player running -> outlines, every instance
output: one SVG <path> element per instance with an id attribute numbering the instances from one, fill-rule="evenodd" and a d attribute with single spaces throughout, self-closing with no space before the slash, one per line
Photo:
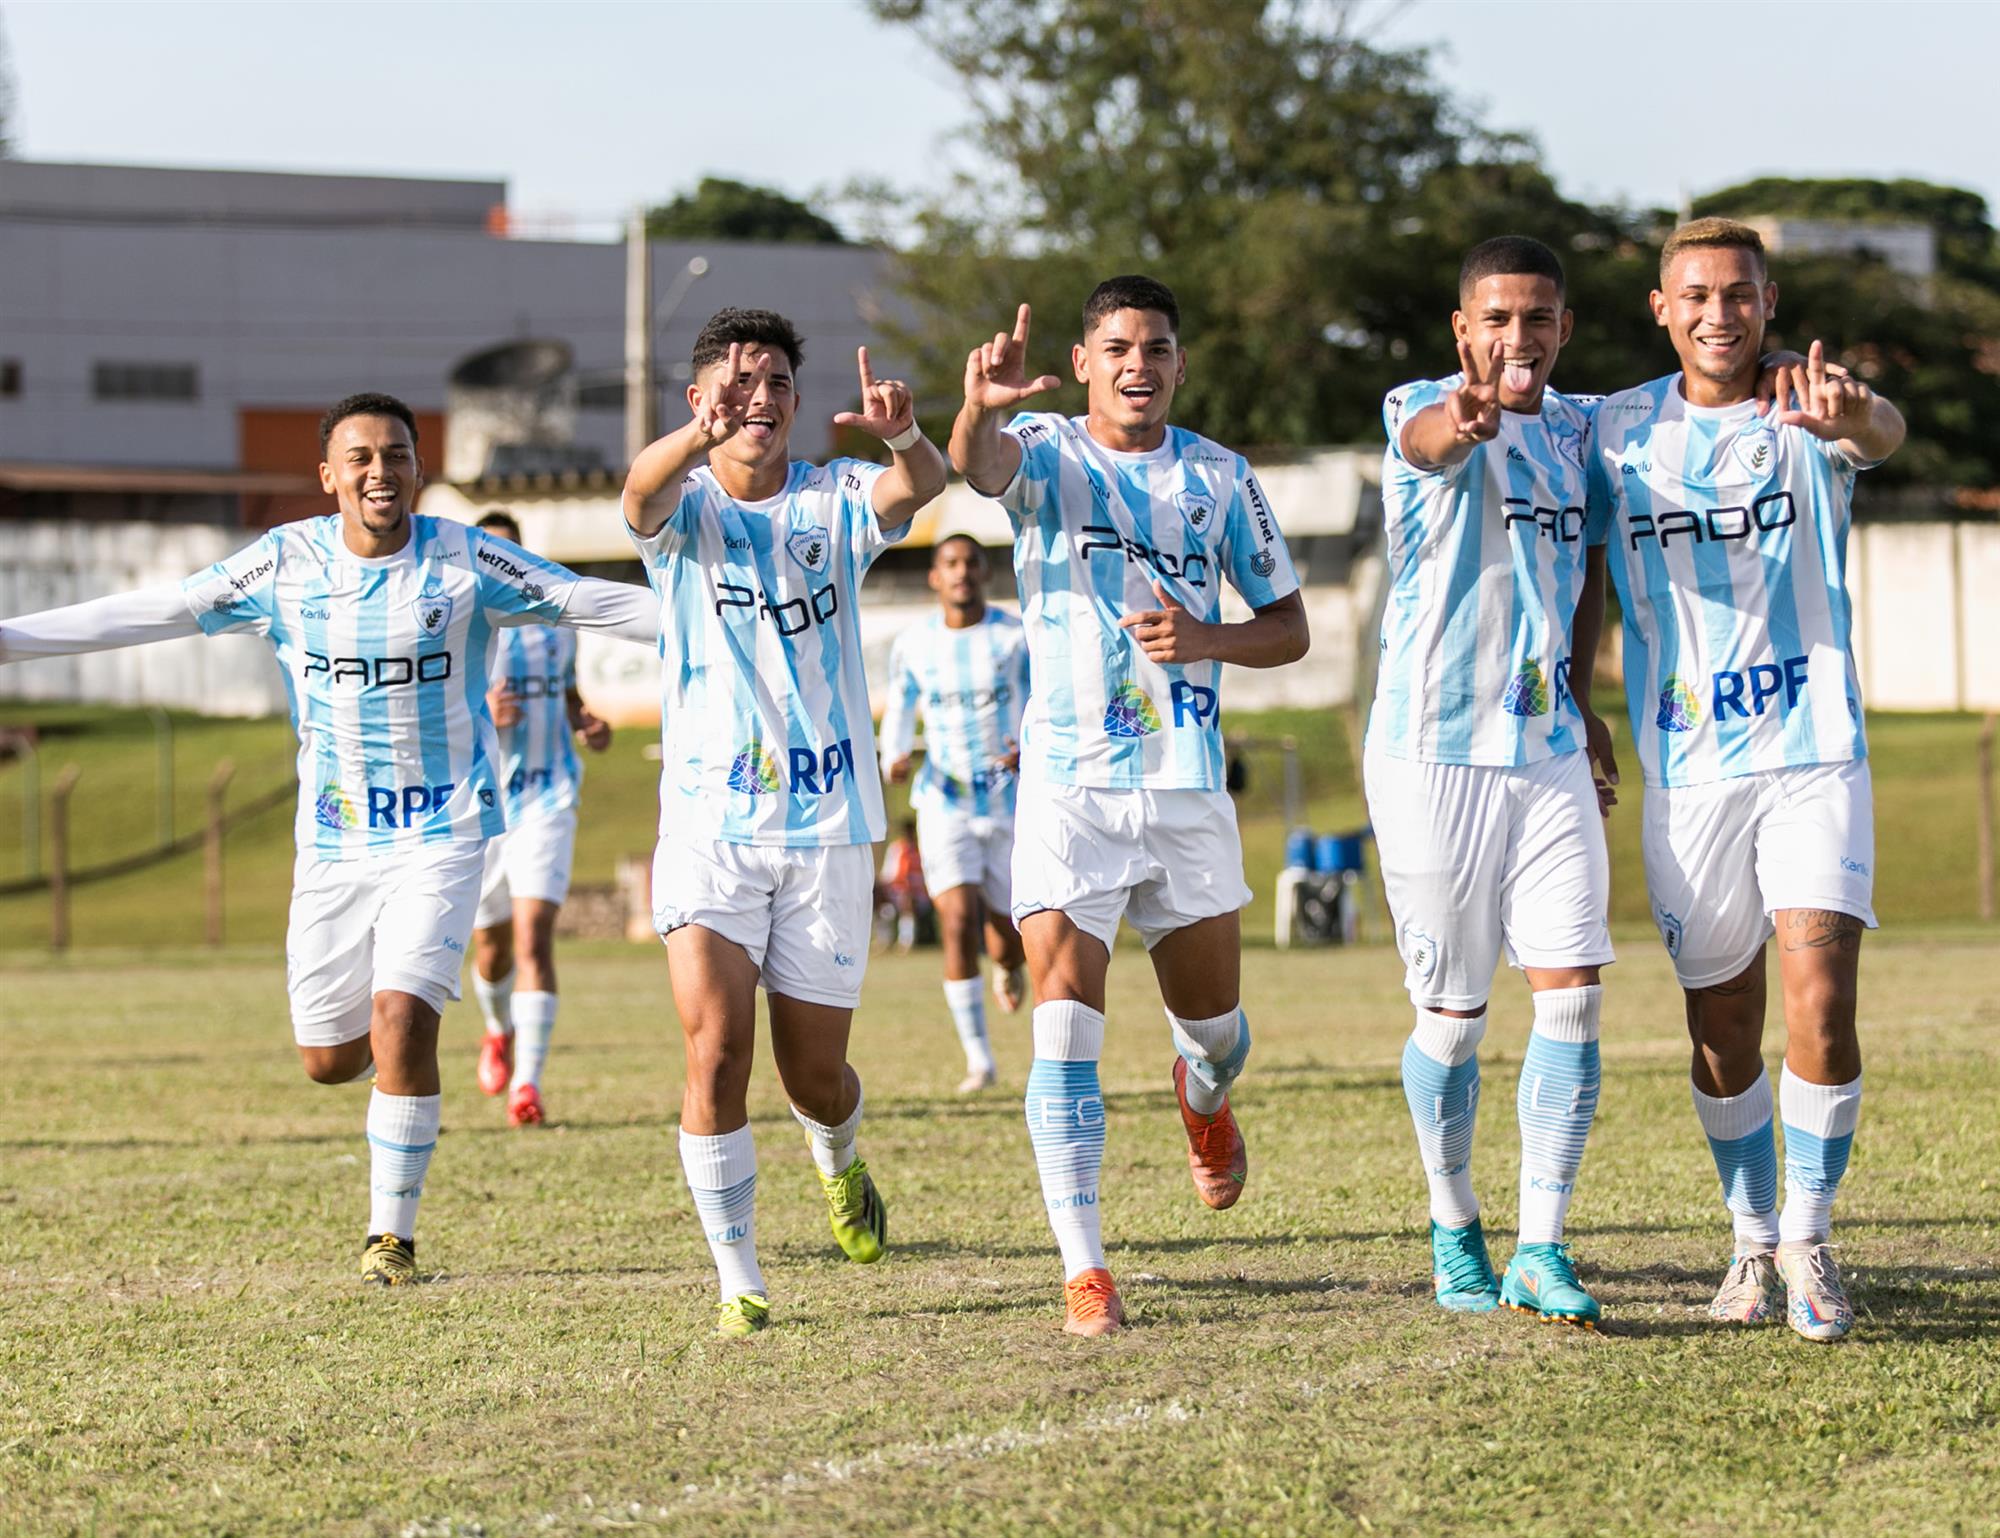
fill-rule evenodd
<path id="1" fill-rule="evenodd" d="M 926 754 L 911 789 L 923 869 L 943 935 L 945 1000 L 966 1056 L 967 1072 L 958 1092 L 975 1093 L 996 1083 L 997 1070 L 988 1039 L 980 976 L 981 939 L 995 964 L 993 993 L 1008 1014 L 1020 1008 L 1025 988 L 1025 959 L 1012 919 L 1010 872 L 1021 724 L 1029 686 L 1027 645 L 1020 619 L 986 603 L 989 569 L 984 550 L 970 536 L 955 533 L 936 545 L 928 579 L 941 611 L 900 634 L 893 648 L 888 703 L 882 730 L 890 780 L 899 784 L 910 778 L 916 724 L 923 721 Z"/>
<path id="2" fill-rule="evenodd" d="M 1086 417 L 1024 412 L 1003 428 L 1001 415 L 1060 383 L 1055 376 L 1025 379 L 1030 312 L 970 354 L 950 454 L 973 488 L 1002 502 L 1016 531 L 1014 558 L 1031 661 L 1012 872 L 1013 902 L 1035 988 L 1034 1055 L 1025 1104 L 1046 1206 L 1065 1267 L 1068 1332 L 1097 1337 L 1122 1327 L 1124 1311 L 1104 1257 L 1098 1205 L 1105 1126 L 1099 1077 L 1109 953 L 1122 914 L 1149 947 L 1178 1053 L 1173 1073 L 1197 1195 L 1212 1208 L 1232 1206 L 1242 1190 L 1248 1160 L 1226 1094 L 1246 1061 L 1251 1035 L 1240 1005 L 1240 909 L 1249 899 L 1219 725 L 1220 664 L 1279 667 L 1307 651 L 1307 625 L 1290 557 L 1262 489 L 1241 456 L 1166 421 L 1187 366 L 1174 295 L 1154 279 L 1125 275 L 1102 282 L 1086 301 L 1072 368 L 1089 393 Z M 1222 621 L 1221 581 L 1227 580 L 1255 611 L 1243 622 Z"/>
<path id="3" fill-rule="evenodd" d="M 1606 538 L 1624 618 L 1626 691 L 1632 729 L 1646 777 L 1643 842 L 1649 901 L 1687 999 L 1694 1107 L 1710 1143 L 1734 1224 L 1734 1257 L 1709 1311 L 1717 1319 L 1755 1325 L 1774 1315 L 1781 1278 L 1792 1328 L 1812 1341 L 1843 1338 L 1854 1320 L 1828 1241 L 1831 1207 L 1847 1163 L 1862 1093 L 1855 1014 L 1861 931 L 1872 926 L 1873 800 L 1844 577 L 1854 476 L 1888 458 L 1905 436 L 1899 412 L 1857 380 L 1829 373 L 1816 341 L 1806 365 L 1784 369 L 1775 410 L 1766 417 L 1752 397 L 1759 350 L 1777 298 L 1757 232 L 1733 221 L 1707 218 L 1679 228 L 1665 244 L 1653 310 L 1679 356 L 1681 371 L 1604 401 L 1591 457 L 1593 537 Z M 1760 1054 L 1766 993 L 1765 941 L 1777 933 L 1788 1040 L 1777 1108 L 1784 1121 L 1786 1202 L 1778 1212 L 1772 1095 Z"/>
<path id="4" fill-rule="evenodd" d="M 1588 678 L 1603 617 L 1603 551 L 1585 549 L 1585 457 L 1593 406 L 1547 386 L 1572 324 L 1560 260 L 1538 240 L 1505 236 L 1478 244 L 1464 257 L 1453 324 L 1461 372 L 1401 386 L 1385 399 L 1384 497 L 1390 584 L 1376 694 L 1364 748 L 1364 784 L 1415 1017 L 1401 1071 L 1429 1183 L 1433 1279 L 1440 1306 L 1478 1313 L 1502 1303 L 1549 1319 L 1593 1325 L 1600 1305 L 1578 1280 L 1563 1230 L 1599 1092 L 1600 968 L 1614 959 L 1607 928 L 1608 860 L 1586 745 Z M 1470 1171 L 1488 993 L 1503 946 L 1531 987 L 1535 1013 L 1516 1098 L 1522 1144 L 1518 1246 L 1501 1281 L 1490 1264 Z"/>
<path id="5" fill-rule="evenodd" d="M 506 831 L 488 841 L 475 922 L 472 982 L 486 1026 L 477 1070 L 480 1087 L 488 1096 L 508 1092 L 507 1119 L 515 1127 L 539 1125 L 545 1120 L 539 1085 L 558 1008 L 553 952 L 555 925 L 570 884 L 582 767 L 574 746 L 577 736 L 594 752 L 606 751 L 613 729 L 586 709 L 577 688 L 575 632 L 557 626 L 525 625 L 501 630 L 494 638 L 488 701 L 499 734 Z M 497 510 L 478 519 L 477 527 L 521 544 L 520 527 L 509 513 Z"/>
<path id="6" fill-rule="evenodd" d="M 887 1210 L 855 1148 L 863 1094 L 845 1051 L 867 961 L 873 914 L 872 844 L 885 829 L 857 611 L 858 585 L 869 566 L 947 482 L 943 457 L 917 429 L 907 386 L 873 378 L 865 349 L 860 350 L 860 409 L 834 418 L 887 441 L 891 465 L 839 458 L 822 467 L 788 459 L 802 341 L 789 321 L 770 311 L 728 309 L 711 318 L 694 342 L 689 424 L 649 446 L 633 462 L 623 496 L 624 516 L 681 650 L 665 658 L 660 837 L 652 876 L 655 925 L 665 942 L 688 1057 L 680 1135 L 682 1165 L 717 1268 L 721 1295 L 717 1333 L 741 1337 L 766 1327 L 770 1310 L 754 1244 L 756 1157 L 745 1103 L 754 1046 L 757 986 L 767 992 L 774 1062 L 819 1171 L 835 1239 L 852 1260 L 872 1263 L 884 1252 Z"/>
<path id="7" fill-rule="evenodd" d="M 271 641 L 286 683 L 299 742 L 297 852 L 286 952 L 291 1015 L 305 1073 L 317 1083 L 342 1084 L 376 1071 L 367 1117 L 372 1202 L 361 1272 L 364 1282 L 394 1285 L 414 1280 L 415 1218 L 439 1128 L 438 1026 L 443 1005 L 456 998 L 479 887 L 484 844 L 504 827 L 499 747 L 485 703 L 489 641 L 496 627 L 538 623 L 596 628 L 658 646 L 659 607 L 638 587 L 586 579 L 486 532 L 411 511 L 423 478 L 414 414 L 399 399 L 369 392 L 338 401 L 320 421 L 321 486 L 338 500 L 338 513 L 283 525 L 186 582 L 98 599 L 0 624 L 0 661 L 100 650 L 200 634 L 251 633 Z"/>

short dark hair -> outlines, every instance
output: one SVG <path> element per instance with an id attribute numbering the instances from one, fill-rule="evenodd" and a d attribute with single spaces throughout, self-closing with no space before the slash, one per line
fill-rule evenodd
<path id="1" fill-rule="evenodd" d="M 1560 296 L 1566 293 L 1566 278 L 1561 262 L 1553 250 L 1540 241 L 1527 236 L 1507 235 L 1486 240 L 1474 246 L 1464 257 L 1459 276 L 1459 291 L 1461 302 L 1468 300 L 1479 282 L 1488 277 L 1499 275 L 1521 275 L 1549 278 L 1555 285 Z"/>
<path id="2" fill-rule="evenodd" d="M 512 513 L 505 509 L 495 507 L 477 520 L 476 528 L 502 531 L 513 543 L 520 544 L 522 539 L 521 527 Z"/>
<path id="3" fill-rule="evenodd" d="M 1692 249 L 1742 249 L 1754 253 L 1760 272 L 1768 278 L 1768 266 L 1765 247 L 1760 232 L 1750 225 L 1722 217 L 1705 217 L 1682 225 L 1673 231 L 1663 245 L 1660 266 L 1661 288 L 1666 286 L 1673 261 L 1681 252 Z"/>
<path id="4" fill-rule="evenodd" d="M 696 338 L 691 355 L 691 367 L 697 373 L 714 363 L 726 360 L 732 344 L 759 345 L 782 350 L 795 374 L 803 362 L 803 342 L 795 327 L 786 317 L 774 311 L 730 307 L 717 312 L 704 325 Z"/>
<path id="5" fill-rule="evenodd" d="M 946 548 L 955 543 L 965 543 L 981 556 L 985 556 L 985 547 L 969 533 L 955 532 L 940 538 L 933 547 L 932 564 L 936 565 Z"/>
<path id="6" fill-rule="evenodd" d="M 324 460 L 332 433 L 342 421 L 355 416 L 384 416 L 400 420 L 408 430 L 413 446 L 418 442 L 419 434 L 415 416 L 410 407 L 396 397 L 381 392 L 359 392 L 338 401 L 325 412 L 319 423 L 319 451 Z"/>
<path id="7" fill-rule="evenodd" d="M 1180 327 L 1180 315 L 1174 295 L 1165 284 L 1144 275 L 1122 275 L 1103 280 L 1085 301 L 1082 313 L 1083 332 L 1087 336 L 1106 316 L 1122 310 L 1152 311 L 1164 314 L 1177 337 Z"/>

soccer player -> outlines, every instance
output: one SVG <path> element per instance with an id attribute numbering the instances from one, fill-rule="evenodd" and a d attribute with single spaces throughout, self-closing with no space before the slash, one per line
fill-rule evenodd
<path id="1" fill-rule="evenodd" d="M 987 1034 L 980 974 L 981 937 L 995 964 L 993 993 L 1008 1014 L 1020 1008 L 1025 988 L 1025 957 L 1010 914 L 1013 826 L 1022 716 L 1029 688 L 1027 648 L 1020 618 L 986 603 L 990 574 L 985 552 L 970 536 L 955 533 L 936 545 L 927 581 L 940 600 L 940 612 L 901 633 L 895 642 L 883 736 L 890 780 L 899 784 L 910 779 L 915 726 L 922 719 L 926 754 L 911 787 L 922 863 L 938 917 L 944 949 L 944 994 L 968 1064 L 959 1093 L 974 1093 L 994 1085 L 998 1074 Z"/>
<path id="2" fill-rule="evenodd" d="M 859 353 L 860 409 L 833 419 L 886 440 L 894 460 L 887 466 L 846 458 L 818 466 L 788 458 L 803 345 L 791 322 L 771 311 L 727 309 L 710 318 L 693 345 L 692 420 L 636 457 L 623 494 L 624 516 L 681 650 L 665 659 L 661 818 L 653 887 L 655 925 L 665 942 L 688 1058 L 679 1142 L 684 1171 L 719 1274 L 719 1334 L 747 1336 L 769 1323 L 769 1304 L 754 1245 L 756 1156 L 745 1103 L 755 1037 L 755 989 L 766 990 L 776 1068 L 819 1171 L 834 1237 L 850 1259 L 869 1264 L 884 1252 L 887 1210 L 856 1149 L 862 1087 L 845 1054 L 867 960 L 873 915 L 873 844 L 886 831 L 856 604 L 862 575 L 946 483 L 945 461 L 915 426 L 911 393 L 900 381 L 874 379 L 865 348 Z"/>
<path id="3" fill-rule="evenodd" d="M 1167 421 L 1188 364 L 1173 293 L 1148 276 L 1120 276 L 1099 284 L 1086 301 L 1072 369 L 1089 394 L 1085 417 L 1023 412 L 1003 427 L 1001 415 L 1059 384 L 1056 376 L 1024 377 L 1031 313 L 968 355 L 964 403 L 951 433 L 951 457 L 973 488 L 1002 502 L 1016 531 L 1014 558 L 1031 661 L 1012 867 L 1013 904 L 1037 998 L 1026 1110 L 1047 1212 L 1063 1259 L 1068 1332 L 1097 1337 L 1123 1326 L 1122 1304 L 1106 1264 L 1098 1210 L 1105 1117 L 1099 1079 L 1109 952 L 1122 915 L 1148 945 L 1177 1051 L 1173 1074 L 1197 1194 L 1209 1207 L 1228 1208 L 1241 1193 L 1248 1159 L 1227 1098 L 1251 1045 L 1240 1001 L 1240 908 L 1249 901 L 1219 722 L 1220 664 L 1277 667 L 1305 654 L 1308 628 L 1289 554 L 1263 491 L 1241 456 Z M 1223 621 L 1220 587 L 1226 579 L 1255 611 L 1246 621 Z"/>
<path id="4" fill-rule="evenodd" d="M 485 1023 L 477 1080 L 488 1096 L 508 1091 L 507 1120 L 515 1127 L 538 1125 L 545 1119 L 539 1085 L 558 1007 L 553 951 L 555 925 L 570 884 L 582 767 L 574 746 L 577 736 L 595 753 L 608 749 L 611 726 L 587 710 L 577 688 L 575 632 L 551 625 L 521 625 L 496 633 L 488 702 L 499 734 L 506 831 L 488 841 L 475 921 L 473 986 Z M 521 544 L 521 530 L 511 514 L 497 509 L 478 520 L 477 527 Z"/>
<path id="5" fill-rule="evenodd" d="M 1608 861 L 1586 745 L 1587 718 L 1571 685 L 1590 669 L 1602 620 L 1603 551 L 1585 551 L 1585 455 L 1594 404 L 1557 393 L 1547 383 L 1572 326 L 1561 262 L 1542 242 L 1509 235 L 1479 243 L 1463 259 L 1453 326 L 1460 372 L 1399 387 L 1385 399 L 1384 500 L 1391 588 L 1364 756 L 1365 789 L 1416 1022 L 1403 1055 L 1402 1076 L 1429 1185 L 1435 1298 L 1447 1310 L 1482 1312 L 1502 1302 L 1548 1319 L 1592 1325 L 1600 1306 L 1579 1281 L 1562 1234 L 1599 1092 L 1600 967 L 1614 959 L 1607 928 Z M 1503 946 L 1531 987 L 1535 1014 L 1516 1099 L 1522 1144 L 1518 1243 L 1503 1280 L 1495 1280 L 1469 1172 L 1488 993 Z"/>
<path id="6" fill-rule="evenodd" d="M 1706 218 L 1679 228 L 1665 243 L 1652 309 L 1678 355 L 1681 370 L 1602 403 L 1591 457 L 1593 537 L 1605 537 L 1624 617 L 1626 702 L 1646 781 L 1642 842 L 1650 905 L 1687 1000 L 1694 1107 L 1710 1143 L 1734 1226 L 1734 1254 L 1710 1314 L 1751 1325 L 1773 1317 L 1782 1280 L 1791 1327 L 1809 1340 L 1840 1340 L 1854 1320 L 1828 1241 L 1832 1204 L 1847 1164 L 1862 1091 L 1855 1018 L 1858 957 L 1863 928 L 1872 927 L 1873 803 L 1843 571 L 1855 474 L 1888 458 L 1905 436 L 1899 412 L 1858 380 L 1829 373 L 1817 341 L 1804 365 L 1785 368 L 1774 411 L 1763 415 L 1752 396 L 1759 350 L 1778 298 L 1757 232 L 1733 221 Z M 1788 1041 L 1776 1108 L 1784 1123 L 1786 1199 L 1778 1212 L 1772 1092 L 1761 1057 L 1768 938 L 1776 933 Z"/>
<path id="7" fill-rule="evenodd" d="M 338 513 L 283 525 L 185 582 L 90 601 L 0 624 L 0 661 L 92 651 L 200 634 L 254 633 L 271 641 L 286 683 L 299 742 L 297 850 L 286 952 L 291 1018 L 306 1075 L 328 1085 L 376 1074 L 367 1115 L 372 1201 L 362 1280 L 391 1286 L 413 1280 L 416 1213 L 439 1128 L 438 1026 L 443 1005 L 455 998 L 474 915 L 485 842 L 504 827 L 498 744 L 485 703 L 489 641 L 495 627 L 540 623 L 597 628 L 657 647 L 660 610 L 641 588 L 583 578 L 484 531 L 412 512 L 423 474 L 413 413 L 397 398 L 369 392 L 338 401 L 320 421 L 321 486 L 337 499 Z"/>

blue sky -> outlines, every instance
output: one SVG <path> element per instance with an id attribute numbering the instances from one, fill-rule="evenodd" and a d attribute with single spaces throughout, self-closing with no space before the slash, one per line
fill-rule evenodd
<path id="1" fill-rule="evenodd" d="M 123 4 L 4 0 L 0 20 L 10 39 L 19 90 L 18 151 L 33 158 L 500 177 L 511 182 L 515 210 L 537 226 L 602 230 L 635 204 L 658 200 L 708 172 L 763 182 L 802 194 L 864 176 L 919 186 L 935 173 L 942 141 L 966 116 L 951 77 L 905 31 L 875 25 L 854 0 L 735 0 L 722 4 Z M 1574 196 L 1672 206 L 1682 194 L 1765 173 L 1911 175 L 1966 185 L 2000 201 L 2000 141 L 1990 130 L 1991 62 L 2000 56 L 2000 6 L 1966 3 L 1841 4 L 1828 0 L 1606 0 L 1577 4 L 1529 0 L 1370 0 L 1368 25 L 1387 43 L 1438 45 L 1440 76 L 1493 126 L 1531 131 L 1562 186 Z"/>

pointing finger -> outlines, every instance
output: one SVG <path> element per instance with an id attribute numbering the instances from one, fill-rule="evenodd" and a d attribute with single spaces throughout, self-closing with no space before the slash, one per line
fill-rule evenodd
<path id="1" fill-rule="evenodd" d="M 1823 343 L 1816 338 L 1810 345 L 1808 355 L 1808 378 L 1816 393 L 1825 385 L 1826 378 Z"/>
<path id="2" fill-rule="evenodd" d="M 858 348 L 859 377 L 864 398 L 875 388 L 875 382 L 871 370 L 867 347 L 865 345 Z"/>
<path id="3" fill-rule="evenodd" d="M 1031 317 L 1031 306 L 1024 302 L 1018 307 L 1017 316 L 1012 337 L 1013 342 L 1025 353 L 1028 341 Z"/>

